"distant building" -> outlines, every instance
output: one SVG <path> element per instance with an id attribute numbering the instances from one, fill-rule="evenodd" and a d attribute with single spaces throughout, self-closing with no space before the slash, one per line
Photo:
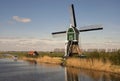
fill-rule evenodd
<path id="1" fill-rule="evenodd" d="M 38 56 L 39 55 L 37 51 L 30 51 L 29 50 L 28 55 L 34 56 Z"/>
<path id="2" fill-rule="evenodd" d="M 54 52 L 64 52 L 66 50 L 62 48 L 56 48 L 55 47 Z"/>
<path id="3" fill-rule="evenodd" d="M 119 50 L 120 49 L 108 49 L 105 51 L 110 52 L 115 52 Z"/>
<path id="4" fill-rule="evenodd" d="M 81 49 L 83 53 L 84 52 L 95 52 L 93 51 L 102 52 L 115 52 L 119 50 L 120 50 L 120 49 L 114 48 L 113 50 L 112 48 L 110 49 L 98 48 L 99 49 L 92 48 L 90 49 Z M 63 48 L 56 48 L 55 47 L 54 52 L 64 52 L 66 50 Z"/>
<path id="5" fill-rule="evenodd" d="M 83 52 L 95 52 L 93 51 L 102 52 L 115 52 L 119 50 L 120 49 L 83 49 Z"/>
<path id="6" fill-rule="evenodd" d="M 87 52 L 90 52 L 97 51 L 97 49 L 87 49 Z"/>
<path id="7" fill-rule="evenodd" d="M 97 49 L 98 52 L 105 52 L 107 50 L 103 49 Z"/>

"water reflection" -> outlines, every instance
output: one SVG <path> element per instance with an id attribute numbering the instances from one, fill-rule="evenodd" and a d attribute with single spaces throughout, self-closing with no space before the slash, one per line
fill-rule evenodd
<path id="1" fill-rule="evenodd" d="M 29 63 L 33 65 L 36 65 L 37 63 L 37 61 L 35 60 L 29 60 Z"/>
<path id="2" fill-rule="evenodd" d="M 81 69 L 79 69 L 68 67 L 66 68 L 65 69 L 65 81 L 120 81 L 120 75 L 118 74 L 109 73 L 96 71 Z"/>
<path id="3" fill-rule="evenodd" d="M 66 81 L 78 81 L 78 71 L 76 71 L 77 69 L 66 67 L 65 70 L 65 75 Z"/>

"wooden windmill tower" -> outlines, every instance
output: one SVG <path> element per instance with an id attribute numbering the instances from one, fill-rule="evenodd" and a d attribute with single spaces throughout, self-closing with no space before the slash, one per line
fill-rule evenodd
<path id="1" fill-rule="evenodd" d="M 79 47 L 79 33 L 82 32 L 90 31 L 97 30 L 101 30 L 104 28 L 100 26 L 96 27 L 98 26 L 90 28 L 86 28 L 78 30 L 76 27 L 77 27 L 76 22 L 75 14 L 74 10 L 74 6 L 72 3 L 70 7 L 71 15 L 71 22 L 70 26 L 67 31 L 53 32 L 52 35 L 66 33 L 67 39 L 66 45 L 65 48 L 65 56 L 72 56 L 74 54 L 80 54 L 78 55 L 82 54 L 82 52 Z"/>

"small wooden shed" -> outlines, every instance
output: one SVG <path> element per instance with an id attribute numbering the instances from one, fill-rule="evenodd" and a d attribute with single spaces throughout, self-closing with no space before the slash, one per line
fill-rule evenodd
<path id="1" fill-rule="evenodd" d="M 30 51 L 29 50 L 28 55 L 34 56 L 38 56 L 39 55 L 37 51 Z"/>

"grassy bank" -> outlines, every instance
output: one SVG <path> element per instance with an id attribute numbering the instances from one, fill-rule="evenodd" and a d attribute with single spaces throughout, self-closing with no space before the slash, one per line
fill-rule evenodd
<path id="1" fill-rule="evenodd" d="M 96 51 L 90 52 L 84 52 L 84 53 L 86 57 L 84 58 L 80 58 L 76 57 L 72 58 L 74 57 L 71 58 L 68 58 L 66 61 L 66 65 L 68 66 L 80 68 L 92 69 L 95 70 L 104 71 L 118 73 L 120 74 L 120 50 L 113 52 L 106 52 L 102 51 L 100 52 Z"/>
<path id="2" fill-rule="evenodd" d="M 111 61 L 109 62 L 113 65 L 120 65 L 120 50 L 113 52 L 103 52 L 105 51 L 97 52 L 98 51 L 90 52 L 84 52 L 84 53 L 87 57 L 87 59 L 97 59 L 103 61 L 105 64 L 107 61 Z"/>
<path id="3" fill-rule="evenodd" d="M 68 58 L 66 61 L 66 66 L 74 67 L 79 68 L 89 69 L 103 71 L 109 72 L 118 73 L 120 74 L 120 66 L 111 64 L 111 62 L 107 60 L 108 61 L 104 62 L 100 59 L 86 59 L 80 58 L 82 59 L 78 58 Z"/>
<path id="4" fill-rule="evenodd" d="M 58 64 L 62 64 L 64 62 L 64 65 L 67 66 L 79 68 L 91 69 L 94 70 L 105 71 L 109 72 L 120 73 L 120 50 L 119 50 L 115 52 L 96 52 L 98 51 L 90 52 L 84 52 L 84 53 L 86 57 L 84 58 L 80 58 L 76 56 L 70 57 L 72 58 L 66 58 L 68 59 L 64 60 L 63 59 L 62 57 L 64 53 L 60 53 L 48 52 L 38 52 L 39 54 L 39 56 L 28 56 L 27 53 L 29 52 L 0 52 L 0 56 L 4 55 L 5 54 L 9 54 L 16 55 L 20 58 L 18 59 L 29 60 L 34 60 L 39 63 L 47 63 Z"/>
<path id="5" fill-rule="evenodd" d="M 57 64 L 61 65 L 64 61 L 64 65 L 70 67 L 79 68 L 90 69 L 100 71 L 111 72 L 120 74 L 120 66 L 118 65 L 113 65 L 108 59 L 105 63 L 103 60 L 99 59 L 93 59 L 79 58 L 74 57 L 70 58 L 65 59 L 67 60 L 63 60 L 63 58 L 59 57 L 54 57 L 45 56 L 37 58 L 32 58 L 28 57 L 30 58 L 26 57 L 22 58 L 23 60 L 34 61 L 38 62 L 39 63 L 46 63 L 53 64 Z"/>
<path id="6" fill-rule="evenodd" d="M 59 52 L 60 53 L 50 52 L 38 52 L 39 54 L 39 56 L 32 56 L 28 55 L 28 52 L 24 51 L 22 52 L 14 51 L 11 51 L 7 52 L 0 52 L 0 58 L 14 58 L 12 56 L 19 56 L 18 57 L 18 59 L 25 60 L 29 60 L 27 61 L 33 60 L 39 63 L 48 63 L 57 64 L 61 64 L 63 62 L 61 57 L 63 56 L 63 53 Z M 9 55 L 8 55 L 5 54 L 9 54 Z M 8 56 L 10 55 L 12 55 L 10 56 Z"/>
<path id="7" fill-rule="evenodd" d="M 34 58 L 30 57 L 32 58 L 28 57 L 30 58 L 26 57 L 21 58 L 24 60 L 29 60 L 27 61 L 33 60 L 39 63 L 43 63 L 56 64 L 60 64 L 64 61 L 62 61 L 62 58 L 58 57 L 54 57 L 45 56 L 37 58 Z"/>

